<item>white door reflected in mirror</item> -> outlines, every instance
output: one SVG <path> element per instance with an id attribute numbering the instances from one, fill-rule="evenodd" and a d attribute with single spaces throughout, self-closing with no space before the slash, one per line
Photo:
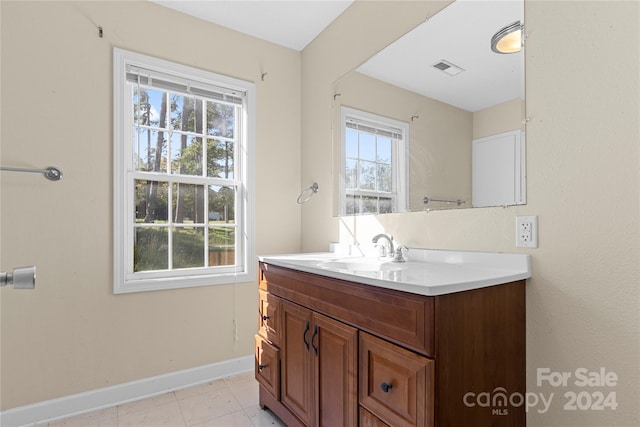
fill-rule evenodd
<path id="1" fill-rule="evenodd" d="M 526 203 L 525 185 L 525 134 L 520 129 L 474 140 L 472 144 L 472 193 L 473 207 L 501 206 L 520 205 Z"/>

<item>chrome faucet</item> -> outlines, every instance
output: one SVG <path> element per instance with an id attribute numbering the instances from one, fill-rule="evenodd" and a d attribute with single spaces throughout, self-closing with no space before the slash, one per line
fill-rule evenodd
<path id="1" fill-rule="evenodd" d="M 384 244 L 379 244 L 379 257 L 385 257 L 390 256 L 391 258 L 395 254 L 393 242 L 393 237 L 386 234 L 381 233 L 373 237 L 372 241 L 374 244 L 379 242 L 377 241 L 382 238 L 387 241 L 388 245 L 388 249 Z"/>

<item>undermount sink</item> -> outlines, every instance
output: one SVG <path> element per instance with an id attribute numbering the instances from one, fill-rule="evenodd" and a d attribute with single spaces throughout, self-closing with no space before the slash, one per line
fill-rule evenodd
<path id="1" fill-rule="evenodd" d="M 321 262 L 318 266 L 327 269 L 333 269 L 357 272 L 358 271 L 362 272 L 393 271 L 403 270 L 406 267 L 401 263 L 395 263 L 388 261 L 383 261 L 372 259 L 361 258 L 355 259 L 348 259 Z"/>

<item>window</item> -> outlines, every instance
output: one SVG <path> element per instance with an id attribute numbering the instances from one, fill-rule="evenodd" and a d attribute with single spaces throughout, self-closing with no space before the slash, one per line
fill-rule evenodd
<path id="1" fill-rule="evenodd" d="M 254 280 L 253 243 L 253 149 L 255 90 L 253 84 L 115 48 L 114 53 L 114 293 L 120 293 L 249 281 Z"/>
<path id="2" fill-rule="evenodd" d="M 407 173 L 406 156 L 409 127 L 406 123 L 345 107 L 341 108 L 342 137 L 342 174 L 340 194 L 340 215 L 377 214 L 406 211 L 407 196 L 406 191 Z"/>

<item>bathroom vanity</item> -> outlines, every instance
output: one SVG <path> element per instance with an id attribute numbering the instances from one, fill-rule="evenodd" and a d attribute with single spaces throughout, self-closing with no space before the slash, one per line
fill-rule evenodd
<path id="1" fill-rule="evenodd" d="M 255 374 L 260 386 L 260 406 L 269 408 L 289 426 L 525 426 L 525 408 L 521 397 L 525 392 L 525 279 L 531 275 L 528 255 L 489 254 L 461 252 L 411 250 L 417 254 L 403 265 L 354 257 L 340 259 L 334 254 L 320 254 L 261 257 L 259 264 L 259 332 L 255 338 Z M 513 257 L 507 262 L 492 263 L 491 255 Z"/>

